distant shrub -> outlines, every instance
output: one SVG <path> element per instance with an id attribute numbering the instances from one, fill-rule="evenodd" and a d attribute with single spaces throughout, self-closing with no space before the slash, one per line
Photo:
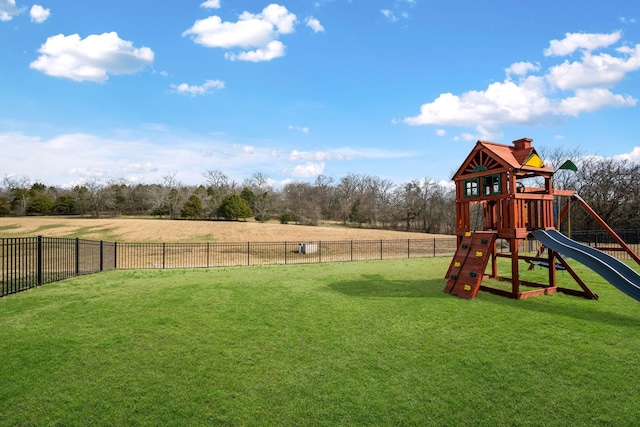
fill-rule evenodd
<path id="1" fill-rule="evenodd" d="M 288 212 L 286 212 L 281 215 L 279 220 L 281 224 L 287 224 L 292 221 L 294 221 L 294 217 L 292 213 Z"/>
<path id="2" fill-rule="evenodd" d="M 252 216 L 252 211 L 247 201 L 239 195 L 235 194 L 231 194 L 223 199 L 218 209 L 218 214 L 225 219 L 233 219 L 237 220 L 241 218 L 245 219 Z"/>

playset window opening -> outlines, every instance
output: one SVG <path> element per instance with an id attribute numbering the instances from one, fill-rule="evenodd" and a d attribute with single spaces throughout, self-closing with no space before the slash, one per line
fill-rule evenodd
<path id="1" fill-rule="evenodd" d="M 501 194 L 501 185 L 500 174 L 487 176 L 482 178 L 483 184 L 483 192 L 485 196 L 497 195 Z"/>
<path id="2" fill-rule="evenodd" d="M 478 178 L 474 178 L 470 179 L 466 179 L 465 182 L 465 197 L 478 197 L 479 195 L 479 182 Z"/>

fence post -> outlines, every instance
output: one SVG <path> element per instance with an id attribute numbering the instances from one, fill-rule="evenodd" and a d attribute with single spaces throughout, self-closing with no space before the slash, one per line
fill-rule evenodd
<path id="1" fill-rule="evenodd" d="M 286 266 L 287 263 L 287 243 L 285 240 L 284 245 L 284 262 Z"/>
<path id="2" fill-rule="evenodd" d="M 407 239 L 407 259 L 411 258 L 410 257 L 410 239 Z"/>
<path id="3" fill-rule="evenodd" d="M 436 255 L 436 240 L 434 237 L 433 242 L 433 256 L 435 259 Z"/>
<path id="4" fill-rule="evenodd" d="M 351 240 L 350 243 L 350 261 L 353 261 L 353 240 Z"/>
<path id="5" fill-rule="evenodd" d="M 38 236 L 37 239 L 37 284 L 38 286 L 42 285 L 42 271 L 43 257 L 42 236 Z"/>
<path id="6" fill-rule="evenodd" d="M 383 257 L 383 240 L 380 240 L 380 258 L 382 261 Z"/>
<path id="7" fill-rule="evenodd" d="M 79 238 L 75 238 L 75 275 L 79 275 L 80 271 L 80 249 Z"/>
<path id="8" fill-rule="evenodd" d="M 163 242 L 162 245 L 162 268 L 165 269 L 166 251 L 166 243 Z"/>
<path id="9" fill-rule="evenodd" d="M 114 270 L 118 269 L 117 268 L 117 242 L 114 242 Z"/>
<path id="10" fill-rule="evenodd" d="M 103 242 L 104 241 L 100 240 L 100 252 L 99 271 L 103 272 L 103 261 L 104 257 Z"/>
<path id="11" fill-rule="evenodd" d="M 251 265 L 250 264 L 250 242 L 247 242 L 247 266 Z"/>

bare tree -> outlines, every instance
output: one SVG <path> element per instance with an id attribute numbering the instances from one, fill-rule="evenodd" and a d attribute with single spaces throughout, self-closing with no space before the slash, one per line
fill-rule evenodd
<path id="1" fill-rule="evenodd" d="M 204 213 L 205 217 L 210 219 L 214 217 L 218 217 L 218 208 L 223 199 L 232 193 L 234 185 L 236 184 L 230 183 L 228 176 L 219 170 L 208 170 L 202 174 L 207 183 L 207 198 L 204 202 Z"/>
<path id="2" fill-rule="evenodd" d="M 376 227 L 383 225 L 388 222 L 392 197 L 392 194 L 396 186 L 392 181 L 375 176 L 366 176 L 363 180 L 363 187 L 364 199 L 366 202 L 366 215 L 371 226 Z"/>
<path id="3" fill-rule="evenodd" d="M 540 156 L 544 161 L 546 166 L 556 171 L 553 177 L 554 187 L 558 189 L 575 190 L 577 189 L 579 178 L 575 171 L 568 169 L 558 169 L 569 161 L 578 166 L 579 169 L 588 168 L 593 158 L 592 156 L 586 156 L 580 148 L 570 148 L 563 146 L 558 146 L 551 148 L 544 146 L 540 148 Z M 544 184 L 542 180 L 536 180 L 537 186 L 543 186 Z"/>
<path id="4" fill-rule="evenodd" d="M 161 217 L 169 214 L 169 209 L 168 209 L 166 200 L 167 198 L 167 191 L 165 187 L 159 183 L 155 183 L 148 186 L 147 190 L 151 203 L 151 212 L 153 215 L 157 215 Z"/>
<path id="5" fill-rule="evenodd" d="M 341 178 L 336 190 L 336 196 L 339 206 L 339 211 L 340 219 L 345 225 L 351 216 L 353 219 L 352 211 L 355 204 L 362 196 L 362 188 L 363 175 L 353 173 L 349 173 L 345 177 Z"/>
<path id="6" fill-rule="evenodd" d="M 274 200 L 274 192 L 270 177 L 263 173 L 254 173 L 251 178 L 245 181 L 245 188 L 248 188 L 253 194 L 252 206 L 251 207 L 256 219 L 262 222 L 268 220 Z"/>
<path id="7" fill-rule="evenodd" d="M 293 220 L 302 225 L 319 225 L 320 213 L 321 208 L 314 196 L 317 190 L 313 185 L 303 182 L 292 182 L 286 184 L 282 190 L 282 194 L 284 213 L 289 213 L 293 216 Z"/>
<path id="8" fill-rule="evenodd" d="M 29 179 L 25 177 L 17 177 L 6 175 L 2 181 L 3 192 L 6 194 L 7 199 L 10 204 L 10 209 L 13 215 L 25 215 L 28 207 L 28 199 L 30 183 Z"/>
<path id="9" fill-rule="evenodd" d="M 415 221 L 423 218 L 426 207 L 426 201 L 423 192 L 423 186 L 421 180 L 413 180 L 402 187 L 396 198 L 396 211 L 401 215 L 405 225 L 405 231 L 413 230 Z"/>
<path id="10" fill-rule="evenodd" d="M 96 178 L 94 178 L 83 182 L 82 187 L 86 190 L 85 195 L 95 218 L 100 218 L 102 212 L 108 208 L 112 207 L 114 204 L 113 194 L 105 184 Z"/>
<path id="11" fill-rule="evenodd" d="M 316 179 L 314 183 L 315 192 L 314 197 L 315 202 L 318 206 L 319 210 L 319 219 L 330 219 L 334 217 L 335 209 L 337 204 L 335 198 L 335 190 L 333 178 L 323 175 L 319 175 Z"/>
<path id="12" fill-rule="evenodd" d="M 189 195 L 185 194 L 184 188 L 180 181 L 176 177 L 176 172 L 163 176 L 163 185 L 165 192 L 165 204 L 168 210 L 171 219 L 175 219 L 179 218 L 183 203 L 184 203 Z"/>
<path id="13" fill-rule="evenodd" d="M 578 191 L 581 196 L 598 214 L 606 223 L 615 228 L 633 227 L 640 222 L 639 217 L 640 207 L 638 203 L 638 194 L 640 190 L 640 184 L 638 180 L 640 173 L 640 165 L 625 160 L 609 159 L 592 160 L 588 168 L 581 168 L 578 172 Z M 575 210 L 574 218 L 574 227 L 585 230 L 599 228 L 595 220 L 581 210 Z"/>

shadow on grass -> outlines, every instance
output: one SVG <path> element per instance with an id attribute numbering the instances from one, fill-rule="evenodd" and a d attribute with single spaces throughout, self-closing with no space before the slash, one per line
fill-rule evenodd
<path id="1" fill-rule="evenodd" d="M 635 329 L 640 326 L 640 316 L 632 316 L 621 313 L 616 313 L 611 306 L 603 307 L 601 302 L 597 301 L 585 301 L 589 305 L 572 305 L 566 304 L 556 298 L 562 297 L 571 298 L 581 298 L 570 296 L 543 296 L 533 297 L 522 300 L 515 300 L 492 295 L 483 294 L 487 296 L 483 300 L 489 303 L 501 305 L 507 305 L 513 308 L 541 313 L 549 314 L 554 316 L 567 317 L 589 322 L 594 322 L 619 326 L 633 327 Z"/>
<path id="2" fill-rule="evenodd" d="M 333 291 L 341 293 L 345 295 L 356 297 L 422 298 L 426 297 L 431 298 L 435 297 L 440 298 L 448 296 L 443 291 L 445 283 L 445 279 L 417 280 L 391 280 L 380 275 L 362 275 L 361 278 L 348 281 L 342 281 L 329 284 L 328 288 Z"/>

